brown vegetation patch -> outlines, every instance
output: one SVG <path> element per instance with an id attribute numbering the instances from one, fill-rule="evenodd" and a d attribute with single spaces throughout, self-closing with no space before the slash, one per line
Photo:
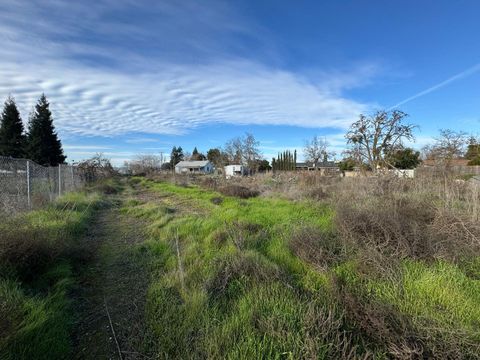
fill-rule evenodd
<path id="1" fill-rule="evenodd" d="M 345 319 L 347 323 L 354 328 L 356 333 L 361 334 L 360 342 L 363 342 L 366 347 L 374 349 L 380 346 L 385 346 L 385 350 L 391 358 L 404 359 L 421 358 L 430 354 L 425 350 L 423 341 L 421 340 L 409 318 L 398 311 L 390 305 L 385 303 L 379 302 L 368 296 L 352 289 L 344 284 L 342 280 L 338 278 L 334 278 L 334 284 L 335 294 L 344 311 Z"/>
<path id="2" fill-rule="evenodd" d="M 347 249 L 343 246 L 333 234 L 327 234 L 316 228 L 310 227 L 303 227 L 296 230 L 292 235 L 289 244 L 290 250 L 298 257 L 320 270 L 325 270 L 329 267 L 342 261 L 345 257 Z"/>
<path id="3" fill-rule="evenodd" d="M 223 194 L 223 195 L 228 196 L 238 197 L 239 198 L 246 199 L 259 196 L 260 192 L 243 186 L 237 185 L 227 185 L 222 187 L 217 190 Z"/>
<path id="4" fill-rule="evenodd" d="M 268 232 L 262 225 L 248 222 L 235 221 L 229 224 L 226 224 L 226 231 L 229 238 L 239 250 L 248 249 L 257 249 L 262 246 L 264 240 L 268 238 Z"/>
<path id="5" fill-rule="evenodd" d="M 211 202 L 216 205 L 219 205 L 223 203 L 223 198 L 219 197 L 214 197 L 210 199 Z"/>
<path id="6" fill-rule="evenodd" d="M 390 194 L 386 191 L 382 193 L 377 193 L 381 188 L 376 187 L 376 196 L 346 199 L 337 202 L 335 219 L 337 231 L 344 240 L 362 249 L 368 249 L 372 254 L 378 252 L 389 257 L 421 259 L 426 260 L 441 258 L 455 261 L 461 258 L 478 254 L 480 250 L 480 229 L 478 225 L 467 218 L 466 214 L 456 213 L 454 208 L 440 208 L 427 198 Z"/>
<path id="7" fill-rule="evenodd" d="M 222 258 L 216 265 L 217 271 L 213 277 L 207 282 L 207 292 L 216 298 L 220 297 L 226 292 L 229 285 L 235 281 L 246 281 L 251 280 L 256 283 L 261 282 L 270 282 L 281 277 L 281 272 L 278 267 L 259 254 L 252 252 L 238 252 Z"/>
<path id="8" fill-rule="evenodd" d="M 12 271 L 24 281 L 29 281 L 37 274 L 41 272 L 59 256 L 63 250 L 63 243 L 56 241 L 50 237 L 48 232 L 38 227 L 30 225 L 27 227 L 21 217 L 8 220 L 1 228 L 0 260 L 1 268 L 5 271 Z"/>

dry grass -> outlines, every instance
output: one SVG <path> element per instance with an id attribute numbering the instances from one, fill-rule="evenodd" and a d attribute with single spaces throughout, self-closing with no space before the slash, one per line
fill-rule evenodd
<path id="1" fill-rule="evenodd" d="M 406 258 L 426 260 L 445 259 L 455 262 L 463 258 L 478 255 L 480 251 L 480 227 L 478 221 L 478 214 L 472 213 L 475 203 L 480 200 L 474 189 L 450 178 L 447 183 L 432 179 L 427 183 L 423 180 L 407 180 L 392 178 L 355 179 L 354 185 L 351 181 L 343 181 L 336 186 L 333 204 L 336 210 L 336 228 L 342 238 L 359 247 L 394 258 Z"/>
<path id="2" fill-rule="evenodd" d="M 304 226 L 294 231 L 290 240 L 289 245 L 292 252 L 297 256 L 314 267 L 319 270 L 325 270 L 345 259 L 347 254 L 348 249 L 335 237 L 335 235 L 323 232 L 317 228 Z"/>
<path id="3" fill-rule="evenodd" d="M 237 197 L 242 199 L 246 199 L 254 197 L 257 197 L 260 193 L 259 191 L 250 189 L 250 188 L 244 186 L 234 185 L 226 185 L 221 187 L 217 190 L 225 196 L 230 196 Z"/>

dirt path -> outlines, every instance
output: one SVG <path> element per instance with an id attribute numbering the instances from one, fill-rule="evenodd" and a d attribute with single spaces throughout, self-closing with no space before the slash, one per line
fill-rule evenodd
<path id="1" fill-rule="evenodd" d="M 76 309 L 79 317 L 75 326 L 73 359 L 141 359 L 148 358 L 146 351 L 148 340 L 145 323 L 145 302 L 149 279 L 146 260 L 138 249 L 138 244 L 145 240 L 144 225 L 141 221 L 123 214 L 119 210 L 123 195 L 114 199 L 113 204 L 99 212 L 94 223 L 90 227 L 84 241 L 88 242 L 93 255 L 91 261 L 80 271 L 78 288 L 73 295 Z"/>

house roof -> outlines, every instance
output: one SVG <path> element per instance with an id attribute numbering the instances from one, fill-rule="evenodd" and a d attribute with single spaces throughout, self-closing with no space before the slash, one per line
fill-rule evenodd
<path id="1" fill-rule="evenodd" d="M 211 163 L 207 160 L 204 160 L 200 161 L 181 161 L 174 166 L 177 167 L 186 167 L 193 168 L 200 167 L 198 168 L 204 167 L 208 164 Z"/>

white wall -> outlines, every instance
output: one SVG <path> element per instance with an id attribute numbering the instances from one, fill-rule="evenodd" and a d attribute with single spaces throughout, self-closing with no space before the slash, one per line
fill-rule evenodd
<path id="1" fill-rule="evenodd" d="M 242 175 L 244 173 L 244 169 L 242 165 L 228 165 L 224 167 L 226 177 L 227 176 L 232 176 L 236 175 L 235 172 L 241 172 Z"/>
<path id="2" fill-rule="evenodd" d="M 390 171 L 398 177 L 409 178 L 414 178 L 415 176 L 415 169 L 394 169 Z"/>

